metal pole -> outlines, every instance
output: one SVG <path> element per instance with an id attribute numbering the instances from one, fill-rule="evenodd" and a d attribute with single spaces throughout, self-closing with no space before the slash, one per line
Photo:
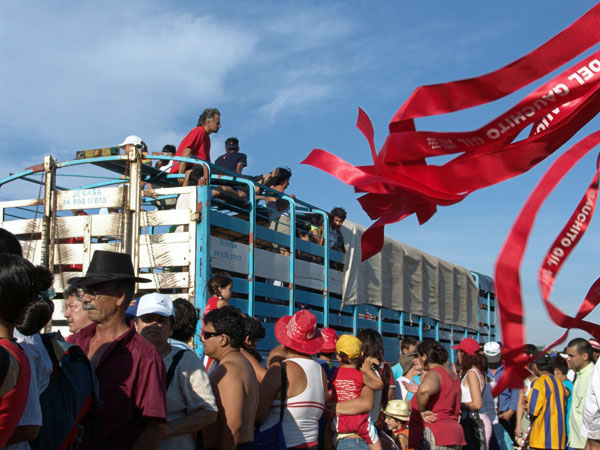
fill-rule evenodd
<path id="1" fill-rule="evenodd" d="M 44 208 L 41 233 L 41 265 L 50 268 L 52 271 L 53 263 L 53 252 L 52 248 L 53 234 L 51 231 L 52 202 L 53 190 L 55 185 L 56 167 L 56 162 L 52 156 L 46 155 L 44 159 L 45 182 L 44 191 Z"/>

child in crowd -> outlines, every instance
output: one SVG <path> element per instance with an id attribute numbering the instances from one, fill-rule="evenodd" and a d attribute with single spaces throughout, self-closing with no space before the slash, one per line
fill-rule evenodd
<path id="1" fill-rule="evenodd" d="M 207 291 L 211 296 L 208 300 L 202 315 L 202 332 L 204 328 L 204 319 L 207 314 L 212 311 L 229 305 L 229 301 L 232 295 L 233 281 L 227 273 L 213 275 L 207 282 Z M 204 356 L 203 360 L 206 370 L 209 371 L 213 368 L 214 360 L 208 356 Z"/>
<path id="2" fill-rule="evenodd" d="M 371 358 L 366 357 L 359 371 L 357 364 L 361 355 L 362 344 L 359 339 L 351 335 L 341 335 L 336 344 L 337 358 L 340 364 L 332 377 L 331 384 L 334 402 L 341 402 L 357 398 L 365 385 L 374 390 L 382 390 L 383 382 L 371 369 Z M 378 450 L 382 448 L 374 423 L 367 413 L 352 415 L 336 415 L 332 422 L 334 431 L 339 434 L 358 434 L 369 446 L 370 450 Z"/>
<path id="3" fill-rule="evenodd" d="M 224 273 L 215 275 L 208 280 L 207 285 L 207 291 L 211 296 L 208 300 L 202 316 L 203 319 L 210 311 L 224 307 L 229 305 L 229 301 L 232 295 L 233 281 L 229 275 Z"/>
<path id="4" fill-rule="evenodd" d="M 397 399 L 389 400 L 383 413 L 385 417 L 385 422 L 389 430 L 392 434 L 394 441 L 400 450 L 407 450 L 409 433 L 408 424 L 410 418 L 409 413 L 409 404 L 405 401 Z"/>

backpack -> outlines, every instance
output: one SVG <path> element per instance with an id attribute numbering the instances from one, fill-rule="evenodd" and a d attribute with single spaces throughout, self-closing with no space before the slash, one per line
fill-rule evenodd
<path id="1" fill-rule="evenodd" d="M 91 435 L 89 440 L 96 449 L 102 445 L 100 423 L 95 411 L 98 400 L 98 384 L 95 372 L 87 356 L 78 346 L 65 342 L 58 333 L 47 333 L 41 335 L 43 343 L 52 361 L 53 368 L 48 386 L 41 396 L 40 401 L 43 423 L 37 438 L 29 443 L 32 450 L 58 450 L 76 449 L 81 441 L 84 427 Z"/>

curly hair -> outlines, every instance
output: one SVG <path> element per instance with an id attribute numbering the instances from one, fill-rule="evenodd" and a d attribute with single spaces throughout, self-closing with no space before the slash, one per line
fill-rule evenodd
<path id="1" fill-rule="evenodd" d="M 474 367 L 478 369 L 482 374 L 487 374 L 487 369 L 486 364 L 487 358 L 483 355 L 478 353 L 474 355 L 472 355 L 466 352 L 462 352 L 461 361 L 459 365 L 459 369 L 462 376 L 464 376 L 468 370 Z"/>
<path id="2" fill-rule="evenodd" d="M 247 316 L 244 317 L 245 327 L 245 332 L 244 330 L 245 337 L 248 337 L 251 341 L 263 339 L 265 337 L 266 333 L 264 326 L 255 318 Z"/>
<path id="3" fill-rule="evenodd" d="M 448 351 L 438 342 L 432 339 L 428 339 L 421 342 L 417 345 L 417 351 L 420 356 L 427 356 L 428 363 L 433 363 L 442 365 L 448 361 Z"/>
<path id="4" fill-rule="evenodd" d="M 231 347 L 238 349 L 242 346 L 244 339 L 244 334 L 245 330 L 244 323 L 244 319 L 240 310 L 233 306 L 229 305 L 209 312 L 204 318 L 204 325 L 211 323 L 217 333 L 229 336 Z"/>
<path id="5" fill-rule="evenodd" d="M 207 120 L 212 119 L 217 115 L 221 116 L 220 115 L 220 111 L 216 108 L 206 108 L 199 117 L 197 124 L 197 126 L 203 126 L 206 122 Z"/>
<path id="6" fill-rule="evenodd" d="M 22 247 L 19 240 L 15 235 L 8 231 L 0 227 L 0 254 L 3 253 L 14 254 L 22 257 Z"/>
<path id="7" fill-rule="evenodd" d="M 11 254 L 0 254 L 0 319 L 15 326 L 23 335 L 31 335 L 39 331 L 51 318 L 54 307 L 51 301 L 41 298 L 40 293 L 52 287 L 53 275 L 48 269 L 41 266 L 36 266 L 20 256 Z"/>

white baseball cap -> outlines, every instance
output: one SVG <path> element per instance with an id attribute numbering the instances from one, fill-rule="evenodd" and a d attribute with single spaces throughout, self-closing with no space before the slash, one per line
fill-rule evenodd
<path id="1" fill-rule="evenodd" d="M 119 143 L 119 147 L 124 147 L 131 144 L 137 146 L 142 146 L 143 144 L 142 138 L 138 136 L 134 135 L 131 135 L 126 137 L 124 141 L 120 144 Z"/>
<path id="2" fill-rule="evenodd" d="M 172 301 L 169 295 L 157 293 L 150 293 L 141 297 L 138 303 L 136 315 L 138 317 L 147 314 L 158 314 L 165 317 L 174 316 L 174 310 Z"/>
<path id="3" fill-rule="evenodd" d="M 483 348 L 483 352 L 486 357 L 490 363 L 495 363 L 501 361 L 501 348 L 498 342 L 487 342 Z"/>

